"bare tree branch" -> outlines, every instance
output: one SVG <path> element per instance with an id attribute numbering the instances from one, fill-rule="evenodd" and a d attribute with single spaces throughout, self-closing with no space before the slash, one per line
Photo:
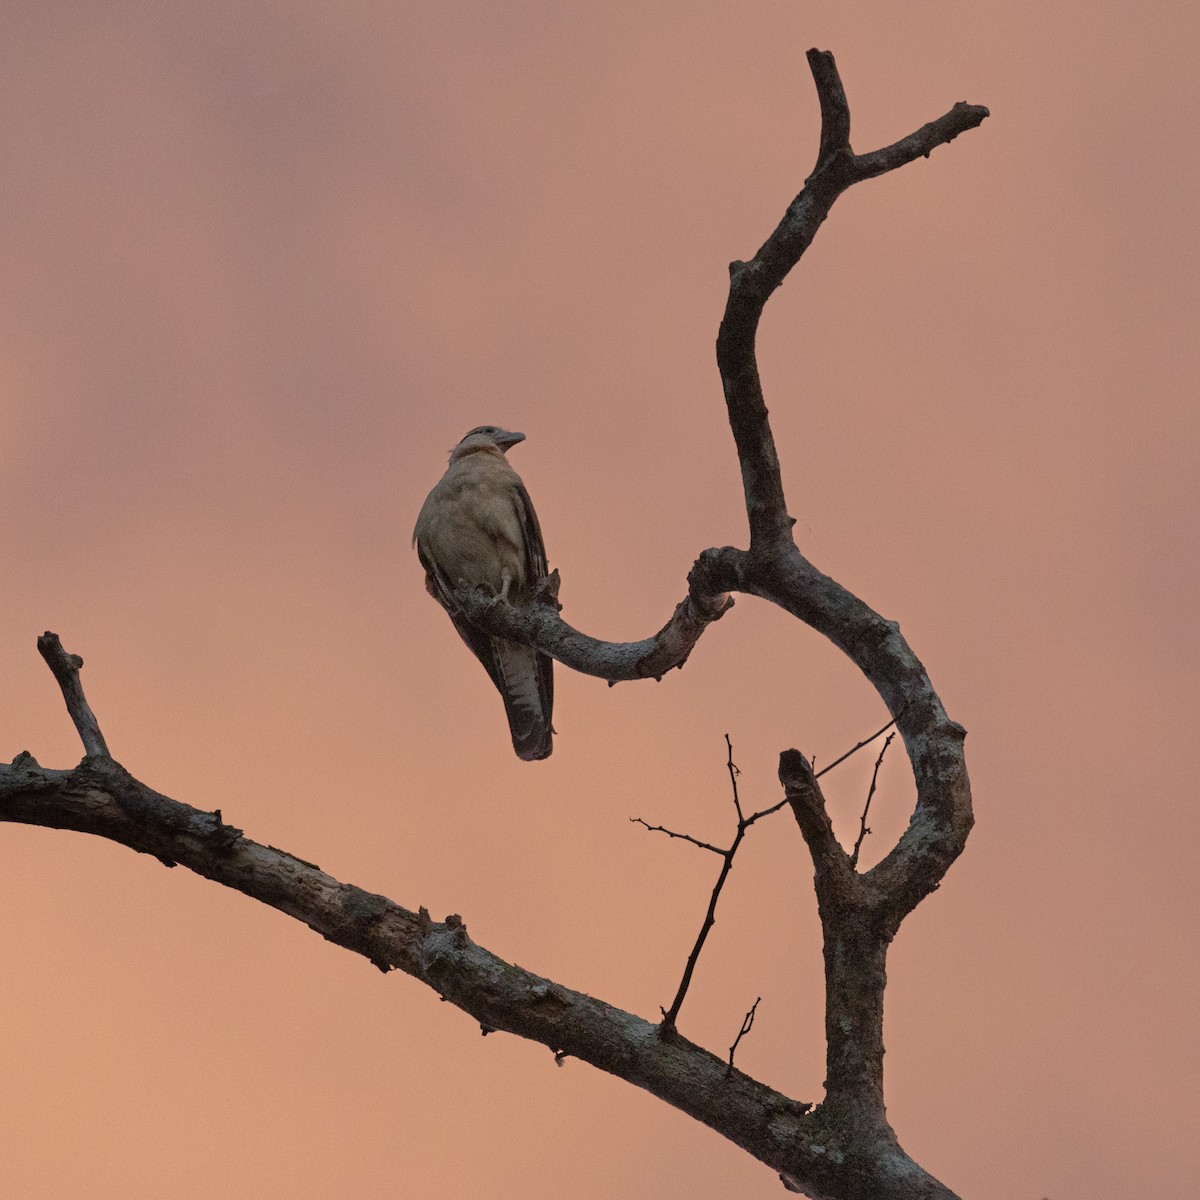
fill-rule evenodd
<path id="1" fill-rule="evenodd" d="M 731 784 L 732 798 L 738 820 L 734 838 L 728 850 L 716 852 L 723 858 L 722 866 L 712 892 L 703 923 L 687 961 L 677 993 L 669 1009 L 662 1010 L 663 1020 L 660 1029 L 664 1036 L 674 1034 L 678 1015 L 690 985 L 699 958 L 709 933 L 714 925 L 717 903 L 733 865 L 735 857 L 749 826 L 769 812 L 757 813 L 748 821 L 741 807 L 737 784 L 738 769 L 733 761 L 731 739 L 726 733 L 727 757 L 727 768 Z M 698 844 L 695 840 L 685 835 L 676 835 Z"/>
<path id="2" fill-rule="evenodd" d="M 83 659 L 77 655 L 68 654 L 62 646 L 57 634 L 46 632 L 38 640 L 38 649 L 60 686 L 70 716 L 81 738 L 87 755 L 109 758 L 109 752 L 96 718 L 85 697 L 80 678 Z"/>
<path id="3" fill-rule="evenodd" d="M 302 921 L 327 940 L 365 957 L 382 971 L 397 969 L 424 983 L 489 1030 L 506 1031 L 545 1045 L 561 1057 L 571 1056 L 638 1085 L 721 1132 L 776 1170 L 807 1172 L 824 1168 L 822 1157 L 811 1150 L 802 1119 L 809 1108 L 742 1074 L 727 1079 L 725 1061 L 676 1034 L 667 1046 L 653 1023 L 504 961 L 471 940 L 460 916 L 434 922 L 423 908 L 413 912 L 382 896 L 340 881 L 303 859 L 255 842 L 221 821 L 219 813 L 203 812 L 151 790 L 113 761 L 88 757 L 71 771 L 45 769 L 25 752 L 10 764 L 0 764 L 0 820 L 94 834 L 190 869 Z"/>
<path id="4" fill-rule="evenodd" d="M 649 831 L 665 833 L 669 838 L 683 840 L 702 849 L 709 851 L 723 857 L 729 852 L 689 835 L 673 831 L 662 826 L 651 825 L 641 818 L 630 818 L 630 822 L 642 825 Z"/>
<path id="5" fill-rule="evenodd" d="M 527 642 L 576 671 L 605 679 L 611 683 L 648 678 L 660 679 L 671 669 L 681 668 L 704 631 L 734 604 L 729 592 L 738 578 L 737 565 L 743 553 L 732 548 L 710 549 L 700 555 L 689 574 L 689 590 L 664 627 L 650 638 L 630 643 L 602 642 L 573 628 L 559 617 L 557 572 L 553 572 L 546 585 L 532 603 L 516 606 L 476 589 L 460 589 L 454 596 L 468 620 L 490 633 Z"/>
<path id="6" fill-rule="evenodd" d="M 836 199 L 848 186 L 905 165 L 981 123 L 988 110 L 964 103 L 885 149 L 857 156 L 849 146 L 850 109 L 832 55 L 814 49 L 807 54 L 823 116 L 816 168 L 752 260 L 731 263 L 729 294 L 717 341 L 717 359 L 742 474 L 750 547 L 704 550 L 692 568 L 687 596 L 660 632 L 641 643 L 613 644 L 589 638 L 560 621 L 553 579 L 532 603 L 518 609 L 474 593 L 456 596 L 470 620 L 485 630 L 525 641 L 575 669 L 612 680 L 658 677 L 683 663 L 706 627 L 729 608 L 731 592 L 754 594 L 780 606 L 839 646 L 877 689 L 902 736 L 916 781 L 917 801 L 908 829 L 881 862 L 861 876 L 834 837 L 813 767 L 798 749 L 779 757 L 785 801 L 746 819 L 738 803 L 739 824 L 680 993 L 660 1027 L 507 963 L 470 941 L 460 917 L 441 922 L 339 881 L 289 854 L 251 841 L 220 818 L 175 802 L 140 783 L 111 758 L 78 686 L 78 662 L 48 643 L 44 650 L 89 755 L 72 771 L 45 770 L 27 753 L 0 768 L 0 820 L 80 830 L 184 866 L 300 919 L 329 940 L 364 955 L 383 970 L 402 969 L 475 1018 L 485 1030 L 507 1030 L 628 1080 L 702 1121 L 780 1172 L 787 1188 L 834 1200 L 954 1200 L 953 1193 L 905 1155 L 887 1121 L 883 1103 L 882 1017 L 887 947 L 906 914 L 938 885 L 966 842 L 973 820 L 961 727 L 949 719 L 922 664 L 892 623 L 807 561 L 795 544 L 756 359 L 756 332 L 765 303 L 805 252 Z M 790 804 L 810 852 L 824 937 L 827 1061 L 825 1099 L 812 1110 L 751 1079 L 675 1032 L 674 1019 L 744 829 L 784 804 Z"/>

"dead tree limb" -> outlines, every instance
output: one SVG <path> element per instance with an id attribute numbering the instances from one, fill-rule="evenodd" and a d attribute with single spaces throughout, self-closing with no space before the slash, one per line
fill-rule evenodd
<path id="1" fill-rule="evenodd" d="M 679 1035 L 664 1041 L 652 1023 L 507 963 L 471 941 L 459 916 L 440 922 L 333 878 L 290 854 L 250 841 L 220 817 L 176 802 L 142 784 L 109 757 L 98 725 L 78 693 L 78 660 L 55 672 L 88 753 L 73 771 L 43 769 L 28 753 L 0 767 L 0 819 L 95 834 L 183 866 L 298 918 L 331 941 L 363 955 L 383 970 L 399 969 L 419 979 L 488 1028 L 512 1032 L 632 1082 L 701 1121 L 779 1172 L 789 1189 L 832 1200 L 953 1200 L 953 1193 L 903 1153 L 887 1121 L 883 1105 L 882 1018 L 887 947 L 906 914 L 938 884 L 963 847 L 973 821 L 961 728 L 949 719 L 921 663 L 892 623 L 809 563 L 795 545 L 756 361 L 755 338 L 763 307 L 808 247 L 835 200 L 847 187 L 913 161 L 984 121 L 988 110 L 963 103 L 891 146 L 860 156 L 851 150 L 849 107 L 831 54 L 814 50 L 807 54 L 823 116 L 816 165 L 780 223 L 751 260 L 731 264 L 729 295 L 717 342 L 717 358 L 742 474 L 749 527 L 749 549 L 707 549 L 695 562 L 687 596 L 668 625 L 645 645 L 614 645 L 589 639 L 562 623 L 550 594 L 521 610 L 481 598 L 470 619 L 493 632 L 520 638 L 579 670 L 611 680 L 654 677 L 683 662 L 708 624 L 728 608 L 730 592 L 751 593 L 775 603 L 837 644 L 875 686 L 902 736 L 917 784 L 917 803 L 907 830 L 879 864 L 859 875 L 833 834 L 820 789 L 806 755 L 791 749 L 780 755 L 780 781 L 810 853 L 825 943 L 827 1070 L 825 1099 L 811 1111 Z"/>

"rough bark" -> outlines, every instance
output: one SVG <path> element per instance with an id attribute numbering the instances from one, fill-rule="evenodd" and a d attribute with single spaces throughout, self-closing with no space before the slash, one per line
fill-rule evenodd
<path id="1" fill-rule="evenodd" d="M 907 830 L 880 863 L 861 874 L 834 836 L 819 785 L 803 752 L 788 749 L 780 756 L 780 783 L 810 852 L 824 938 L 827 1052 L 826 1096 L 815 1106 L 786 1097 L 681 1036 L 670 1020 L 655 1024 L 514 966 L 474 943 L 457 915 L 440 922 L 336 879 L 285 852 L 249 840 L 220 817 L 174 801 L 139 782 L 112 759 L 78 681 L 82 659 L 67 653 L 51 633 L 39 640 L 88 755 L 71 771 L 44 769 L 27 753 L 0 768 L 0 819 L 96 834 L 192 870 L 277 908 L 386 971 L 399 968 L 494 1030 L 507 1030 L 626 1079 L 703 1122 L 779 1172 L 788 1189 L 828 1200 L 953 1200 L 953 1193 L 905 1155 L 886 1119 L 883 1088 L 883 1009 L 887 948 L 907 913 L 938 884 L 964 844 L 973 820 L 961 727 L 949 719 L 924 669 L 896 626 L 813 566 L 795 545 L 756 361 L 755 336 L 764 305 L 807 248 L 838 195 L 852 184 L 900 167 L 983 122 L 987 109 L 962 104 L 893 145 L 862 156 L 851 151 L 849 107 L 831 54 L 814 50 L 807 55 L 821 104 L 822 128 L 816 166 L 775 230 L 751 260 L 731 264 L 729 298 L 717 342 L 717 358 L 742 473 L 750 535 L 748 551 L 727 547 L 703 551 L 689 577 L 689 592 L 662 631 L 640 643 L 614 644 L 588 638 L 559 619 L 556 578 L 547 581 L 534 602 L 519 609 L 478 594 L 461 596 L 472 621 L 493 632 L 522 639 L 574 668 L 612 681 L 655 677 L 683 663 L 709 624 L 728 610 L 735 592 L 755 594 L 780 606 L 839 646 L 877 689 L 902 736 L 916 781 L 918 800 Z"/>

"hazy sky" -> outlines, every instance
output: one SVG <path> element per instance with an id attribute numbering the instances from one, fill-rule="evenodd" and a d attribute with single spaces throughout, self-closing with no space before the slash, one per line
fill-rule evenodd
<path id="1" fill-rule="evenodd" d="M 1192 1200 L 1197 1119 L 1196 624 L 1199 597 L 1197 19 L 1193 3 L 644 3 L 8 3 L 0 7 L 0 546 L 0 753 L 69 767 L 81 750 L 34 640 L 50 628 L 87 661 L 83 679 L 114 755 L 143 781 L 409 907 L 463 914 L 474 938 L 505 958 L 651 1018 L 671 999 L 710 892 L 716 860 L 628 824 L 634 815 L 720 841 L 732 834 L 722 735 L 731 734 L 748 805 L 774 804 L 778 751 L 796 745 L 825 763 L 886 720 L 880 701 L 839 652 L 779 611 L 746 597 L 664 682 L 615 687 L 558 670 L 554 757 L 529 765 L 512 755 L 499 698 L 426 591 L 409 540 L 418 506 L 466 429 L 495 421 L 528 433 L 511 458 L 534 496 L 569 621 L 600 637 L 642 638 L 665 622 L 701 549 L 747 540 L 737 466 L 712 351 L 731 259 L 752 255 L 812 168 L 819 118 L 804 49 L 833 50 L 852 102 L 854 148 L 876 149 L 967 99 L 994 115 L 950 148 L 846 194 L 765 316 L 759 355 L 799 544 L 812 560 L 902 626 L 967 739 L 978 826 L 942 888 L 908 919 L 891 952 L 885 1035 L 888 1113 L 913 1157 L 969 1200 Z M 512 1037 L 492 1037 L 410 978 L 380 972 L 258 903 L 95 838 L 3 825 L 1 1195 L 30 1200 L 723 1198 L 782 1195 L 774 1175 L 714 1134 L 628 1085 Z M 797 827 L 783 813 L 751 831 L 679 1023 L 684 1034 L 723 1053 L 756 995 L 763 999 L 738 1064 L 802 1101 L 819 1099 L 823 1070 L 821 953 L 809 863 Z M 886 760 L 863 859 L 871 864 L 905 827 L 914 797 L 905 760 Z M 863 753 L 827 780 L 836 829 L 852 840 L 872 766 Z"/>

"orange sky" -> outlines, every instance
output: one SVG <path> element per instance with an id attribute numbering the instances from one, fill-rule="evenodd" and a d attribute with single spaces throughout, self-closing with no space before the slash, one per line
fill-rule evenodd
<path id="1" fill-rule="evenodd" d="M 851 100 L 856 149 L 875 149 L 965 100 L 991 106 L 992 119 L 947 149 L 846 195 L 765 317 L 759 354 L 799 542 L 810 558 L 902 626 L 967 739 L 979 821 L 962 860 L 905 925 L 891 952 L 886 1031 L 888 1111 L 908 1151 L 970 1200 L 1189 1200 L 1194 1195 L 1197 1053 L 1195 718 L 1198 482 L 1195 6 L 1071 2 L 403 5 L 379 3 L 10 3 L 0 9 L 0 440 L 2 754 L 68 767 L 81 750 L 34 639 L 48 628 L 88 661 L 83 679 L 114 755 L 144 781 L 405 905 L 463 914 L 474 938 L 504 957 L 650 1017 L 671 998 L 710 891 L 716 860 L 628 825 L 637 815 L 719 841 L 732 833 L 721 735 L 731 733 L 749 806 L 775 803 L 777 752 L 795 744 L 826 762 L 885 720 L 880 702 L 840 655 L 808 630 L 749 597 L 706 635 L 683 673 L 617 689 L 558 670 L 555 756 L 533 765 L 513 757 L 498 697 L 425 590 L 408 541 L 417 508 L 463 431 L 494 420 L 529 434 L 512 458 L 535 499 L 569 620 L 600 637 L 642 638 L 664 623 L 701 548 L 745 541 L 740 483 L 712 351 L 730 260 L 754 252 L 812 166 L 819 115 L 802 51 L 834 50 Z M 0 1195 L 32 1200 L 704 1198 L 782 1195 L 766 1167 L 634 1088 L 512 1037 L 490 1037 L 411 979 L 375 969 L 247 898 L 97 839 L 4 825 L 0 845 L 5 890 Z M 800 1099 L 818 1099 L 823 1063 L 819 931 L 802 838 L 782 813 L 747 838 L 679 1024 L 720 1053 L 756 995 L 764 998 L 738 1063 Z M 885 763 L 864 859 L 871 863 L 907 823 L 913 792 L 900 754 Z M 836 827 L 851 838 L 872 768 L 864 753 L 827 780 Z"/>

